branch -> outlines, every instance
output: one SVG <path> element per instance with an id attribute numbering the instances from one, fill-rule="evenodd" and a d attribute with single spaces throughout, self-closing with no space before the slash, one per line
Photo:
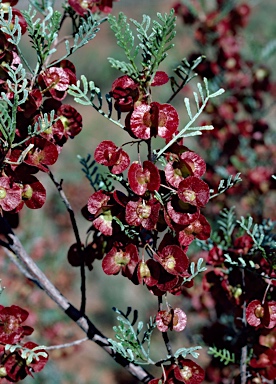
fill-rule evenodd
<path id="1" fill-rule="evenodd" d="M 169 357 L 172 357 L 173 355 L 172 349 L 168 335 L 168 333 L 166 332 L 162 332 L 163 341 L 164 341 L 167 351 Z M 158 296 L 158 309 L 159 311 L 162 310 L 162 296 Z"/>
<path id="2" fill-rule="evenodd" d="M 43 290 L 64 312 L 71 319 L 82 329 L 89 339 L 97 344 L 107 352 L 116 362 L 122 366 L 131 374 L 142 382 L 147 383 L 154 377 L 141 367 L 129 362 L 129 361 L 111 349 L 111 345 L 108 341 L 107 337 L 104 336 L 89 319 L 86 315 L 84 315 L 67 300 L 59 291 L 39 268 L 26 251 L 18 238 L 14 233 L 5 218 L 0 217 L 0 233 L 4 235 L 7 240 L 7 243 L 1 242 L 1 245 L 10 250 L 15 255 L 17 260 L 16 265 L 20 264 L 22 266 L 21 270 L 26 277 L 31 280 Z"/>
<path id="3" fill-rule="evenodd" d="M 49 169 L 49 175 L 54 184 L 57 189 L 62 200 L 65 205 L 70 217 L 71 222 L 72 226 L 75 236 L 77 246 L 78 254 L 81 260 L 80 270 L 81 276 L 81 303 L 80 312 L 84 314 L 86 305 L 86 287 L 85 266 L 85 262 L 84 253 L 80 236 L 74 212 L 71 205 L 64 192 L 62 188 L 62 180 L 59 182 L 57 181 L 51 171 Z"/>
<path id="4" fill-rule="evenodd" d="M 78 345 L 90 339 L 87 338 L 89 337 L 85 337 L 85 338 L 73 341 L 73 342 L 66 343 L 64 344 L 48 346 L 44 346 L 40 347 L 43 348 L 45 350 L 54 350 L 61 349 L 73 346 Z"/>
<path id="5" fill-rule="evenodd" d="M 241 384 L 246 384 L 247 378 L 247 345 L 244 345 L 241 349 L 241 355 L 240 368 L 240 372 Z M 242 320 L 244 329 L 246 329 L 247 322 L 246 321 L 246 304 L 245 300 L 243 300 L 242 309 L 243 313 L 242 316 Z M 242 288 L 243 292 L 246 292 L 245 279 L 245 275 L 244 270 L 241 271 L 242 275 Z"/>

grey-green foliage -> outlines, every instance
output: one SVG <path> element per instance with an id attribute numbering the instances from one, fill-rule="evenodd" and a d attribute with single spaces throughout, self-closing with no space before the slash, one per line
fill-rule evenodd
<path id="1" fill-rule="evenodd" d="M 100 182 L 100 175 L 98 172 L 98 166 L 96 165 L 96 161 L 93 159 L 91 160 L 92 155 L 88 154 L 86 158 L 81 157 L 83 156 L 78 155 L 78 158 L 82 167 L 81 171 L 82 170 L 89 181 L 92 188 L 96 190 L 96 192 L 99 188 Z"/>
<path id="2" fill-rule="evenodd" d="M 250 236 L 254 243 L 254 249 L 260 251 L 265 259 L 272 265 L 273 269 L 276 269 L 276 242 L 275 237 L 272 233 L 273 227 L 275 226 L 275 222 L 270 221 L 265 221 L 261 224 L 257 224 L 253 222 L 253 218 L 250 216 L 246 218 L 242 217 L 237 222 L 242 229 Z"/>
<path id="3" fill-rule="evenodd" d="M 218 24 L 220 20 L 222 20 L 237 6 L 238 0 L 229 0 L 223 4 L 219 15 L 217 18 L 217 22 Z"/>
<path id="4" fill-rule="evenodd" d="M 41 20 L 37 15 L 37 11 L 30 5 L 28 10 L 23 10 L 22 13 L 27 23 L 27 29 L 34 49 L 37 55 L 37 64 L 35 69 L 27 62 L 20 49 L 19 44 L 21 37 L 21 30 L 18 17 L 13 20 L 12 12 L 12 8 L 9 9 L 8 15 L 2 10 L 0 10 L 0 19 L 1 31 L 8 36 L 8 41 L 17 46 L 18 52 L 31 74 L 35 77 L 42 67 L 42 65 L 47 65 L 47 61 L 56 50 L 55 45 L 57 41 L 60 28 L 62 14 L 58 11 L 54 11 L 50 5 L 53 2 L 48 1 L 34 4 L 38 10 L 43 7 L 42 11 L 45 17 Z M 26 102 L 29 92 L 29 85 L 25 68 L 20 63 L 17 67 L 6 64 L 8 78 L 6 82 L 9 92 L 13 94 L 13 98 L 8 98 L 5 92 L 1 93 L 0 112 L 0 130 L 4 139 L 1 144 L 5 149 L 17 146 L 48 129 L 54 122 L 53 114 L 51 113 L 40 117 L 34 126 L 28 126 L 28 137 L 19 143 L 15 143 L 16 122 L 18 107 Z M 49 65 L 54 65 L 66 58 L 93 38 L 99 29 L 98 27 L 106 18 L 96 22 L 91 14 L 85 18 L 81 19 L 78 31 L 74 36 L 73 44 L 70 46 L 69 41 L 65 41 L 66 49 L 66 54 Z"/>
<path id="5" fill-rule="evenodd" d="M 261 51 L 261 55 L 260 55 L 262 60 L 265 61 L 269 60 L 271 57 L 275 55 L 276 51 L 276 39 L 272 39 L 274 40 L 271 40 L 263 47 Z"/>
<path id="6" fill-rule="evenodd" d="M 18 107 L 26 101 L 28 95 L 27 86 L 26 72 L 21 63 L 16 67 L 11 67 L 6 64 L 7 72 L 9 77 L 6 82 L 9 92 L 15 96 L 13 98 L 9 98 L 5 92 L 1 92 L 0 113 L 0 129 L 2 134 L 5 141 L 4 146 L 7 147 L 11 147 L 15 137 L 16 127 L 16 119 L 17 111 Z"/>
<path id="7" fill-rule="evenodd" d="M 200 14 L 210 12 L 213 8 L 214 10 L 214 4 L 212 1 L 200 0 L 199 0 L 199 4 L 201 7 L 201 9 L 195 7 L 194 2 L 191 0 L 181 0 L 181 3 L 186 6 L 191 14 L 197 19 L 200 17 Z M 217 19 L 217 23 L 227 15 L 228 15 L 233 8 L 237 5 L 237 0 L 227 0 L 221 7 L 220 12 L 217 16 L 216 21 Z"/>
<path id="8" fill-rule="evenodd" d="M 135 61 L 139 52 L 139 46 L 134 46 L 135 38 L 133 33 L 130 27 L 130 25 L 127 21 L 127 17 L 124 13 L 120 12 L 117 19 L 112 15 L 109 16 L 108 21 L 112 30 L 114 33 L 117 40 L 117 44 L 123 49 L 127 58 L 129 62 L 120 61 L 112 58 L 108 58 L 108 59 L 113 67 L 118 69 L 133 78 L 139 78 L 139 70 L 136 65 Z"/>
<path id="9" fill-rule="evenodd" d="M 242 215 L 241 220 L 237 221 L 241 228 L 245 230 L 247 234 L 251 237 L 256 247 L 260 249 L 262 248 L 261 246 L 264 239 L 264 234 L 262 225 L 254 224 L 253 222 L 253 218 L 250 216 L 246 218 L 245 219 Z"/>
<path id="10" fill-rule="evenodd" d="M 78 80 L 76 85 L 70 85 L 68 92 L 70 95 L 74 97 L 75 102 L 86 106 L 90 105 L 95 109 L 103 116 L 115 124 L 124 129 L 124 125 L 119 122 L 120 114 L 118 114 L 118 119 L 114 120 L 111 116 L 112 112 L 112 103 L 110 99 L 110 95 L 106 95 L 106 99 L 108 107 L 108 113 L 104 112 L 102 108 L 103 104 L 103 100 L 100 89 L 97 87 L 93 81 L 88 81 L 86 77 L 82 75 L 81 80 Z"/>
<path id="11" fill-rule="evenodd" d="M 213 193 L 210 197 L 210 199 L 211 199 L 220 195 L 227 191 L 229 189 L 233 187 L 238 183 L 242 181 L 241 176 L 240 178 L 241 173 L 237 173 L 234 177 L 231 175 L 225 180 L 224 179 L 220 180 L 220 182 L 218 188 L 217 193 Z"/>
<path id="12" fill-rule="evenodd" d="M 97 21 L 93 15 L 91 14 L 85 18 L 81 18 L 80 24 L 78 28 L 78 32 L 74 36 L 73 44 L 70 45 L 69 40 L 65 40 L 66 54 L 62 57 L 57 60 L 50 65 L 54 65 L 65 59 L 82 47 L 88 43 L 88 42 L 94 38 L 99 30 L 100 25 L 108 19 L 106 18 L 101 19 Z"/>
<path id="13" fill-rule="evenodd" d="M 153 80 L 155 74 L 160 64 L 168 55 L 167 51 L 173 47 L 172 41 L 175 35 L 175 18 L 173 10 L 168 14 L 157 13 L 158 20 L 151 20 L 150 16 L 144 15 L 141 23 L 131 18 L 131 22 L 136 26 L 137 34 L 138 44 L 135 43 L 135 37 L 127 20 L 127 17 L 121 12 L 117 18 L 111 14 L 108 20 L 117 40 L 117 44 L 123 49 L 128 60 L 128 62 L 116 60 L 112 58 L 108 58 L 112 66 L 133 78 L 141 82 L 147 82 Z M 141 61 L 142 68 L 138 67 L 136 62 L 139 54 L 143 57 Z M 141 69 L 143 74 L 143 80 L 141 77 Z"/>
<path id="14" fill-rule="evenodd" d="M 196 351 L 203 348 L 201 346 L 197 346 L 195 347 L 185 348 L 181 348 L 177 350 L 174 354 L 174 357 L 177 358 L 180 356 L 183 356 L 181 357 L 186 358 L 189 354 L 193 356 L 194 358 L 198 358 L 199 357 L 199 353 L 197 352 Z"/>
<path id="15" fill-rule="evenodd" d="M 12 119 L 10 115 L 10 110 L 9 106 L 7 102 L 1 99 L 0 104 L 0 130 L 2 134 L 5 141 L 5 142 L 4 146 L 8 147 L 12 142 L 13 140 L 12 136 L 14 135 L 15 131 L 15 127 L 12 123 Z"/>
<path id="16" fill-rule="evenodd" d="M 52 7 L 53 9 L 56 0 L 29 0 L 29 3 L 35 8 L 43 15 L 46 16 L 48 7 Z"/>
<path id="17" fill-rule="evenodd" d="M 93 105 L 97 106 L 94 103 L 95 96 L 97 95 L 99 105 L 98 108 L 100 109 L 102 105 L 102 99 L 100 89 L 96 87 L 94 82 L 90 81 L 88 82 L 87 78 L 83 75 L 81 76 L 81 80 L 82 81 L 78 80 L 76 85 L 74 85 L 70 86 L 68 93 L 73 96 L 76 102 L 86 106 L 89 105 Z M 90 97 L 89 95 L 90 92 Z"/>
<path id="18" fill-rule="evenodd" d="M 8 41 L 15 45 L 18 45 L 21 39 L 21 27 L 19 23 L 19 19 L 16 15 L 13 22 L 13 20 L 12 7 L 10 7 L 8 13 L 8 18 L 6 12 L 0 8 L 0 30 L 4 33 L 8 35 Z M 1 8 L 1 3 L 0 6 Z"/>
<path id="19" fill-rule="evenodd" d="M 116 308 L 112 309 L 119 315 L 117 318 L 119 325 L 113 327 L 115 334 L 116 340 L 110 339 L 108 340 L 112 346 L 112 349 L 130 361 L 140 365 L 147 364 L 158 364 L 175 359 L 181 356 L 185 358 L 189 354 L 196 358 L 199 356 L 197 350 L 201 349 L 201 347 L 197 346 L 189 348 L 180 348 L 172 356 L 168 355 L 165 358 L 158 362 L 154 362 L 150 357 L 150 346 L 152 333 L 156 327 L 156 323 L 154 318 L 150 318 L 149 323 L 146 324 L 146 330 L 143 331 L 144 325 L 142 321 L 138 321 L 138 312 L 136 309 L 132 312 L 132 308 L 128 307 L 126 313 L 124 313 Z M 131 312 L 132 314 L 132 321 L 130 318 Z"/>
<path id="20" fill-rule="evenodd" d="M 182 4 L 186 6 L 191 14 L 196 18 L 198 17 L 198 11 L 194 5 L 191 0 L 181 0 Z"/>
<path id="21" fill-rule="evenodd" d="M 203 272 L 207 270 L 208 269 L 204 266 L 202 266 L 204 260 L 203 258 L 199 258 L 196 265 L 195 262 L 191 262 L 190 265 L 190 275 L 188 278 L 184 278 L 183 283 L 184 284 L 194 279 L 198 274 Z M 196 266 L 196 270 L 195 268 Z"/>
<path id="22" fill-rule="evenodd" d="M 54 115 L 54 111 L 45 114 L 37 119 L 37 120 L 34 124 L 27 127 L 28 136 L 20 142 L 15 142 L 16 125 L 16 118 L 19 106 L 25 103 L 28 96 L 27 85 L 26 72 L 21 63 L 18 66 L 14 68 L 7 66 L 9 78 L 7 81 L 7 85 L 10 92 L 15 96 L 10 100 L 4 92 L 1 93 L 2 100 L 0 100 L 0 130 L 3 136 L 2 145 L 5 148 L 13 148 L 22 144 L 31 138 L 40 134 L 51 127 L 55 121 Z"/>
<path id="23" fill-rule="evenodd" d="M 46 11 L 45 9 L 46 14 L 42 21 L 39 17 L 38 19 L 36 10 L 29 6 L 29 10 L 22 10 L 22 14 L 23 14 L 27 23 L 27 29 L 32 43 L 32 47 L 36 50 L 39 65 L 42 65 L 48 56 L 56 51 L 56 48 L 52 48 L 52 45 L 57 38 L 60 27 L 61 18 L 62 16 L 60 12 L 56 10 L 54 11 L 52 7 L 48 7 Z"/>
<path id="24" fill-rule="evenodd" d="M 20 145 L 27 141 L 31 138 L 37 136 L 51 128 L 58 118 L 55 118 L 55 112 L 53 109 L 52 111 L 48 113 L 44 113 L 43 115 L 39 116 L 37 120 L 33 125 L 29 125 L 27 128 L 27 132 L 28 132 L 27 138 L 26 138 L 19 142 L 13 144 L 12 147 L 15 147 Z"/>
<path id="25" fill-rule="evenodd" d="M 204 77 L 204 88 L 201 83 L 197 83 L 198 92 L 194 92 L 195 111 L 192 110 L 189 98 L 184 98 L 184 104 L 186 108 L 189 120 L 189 121 L 181 131 L 178 134 L 174 136 L 168 144 L 158 152 L 156 154 L 157 159 L 174 143 L 178 141 L 179 139 L 197 135 L 201 135 L 203 130 L 212 130 L 214 127 L 211 125 L 198 126 L 194 126 L 195 122 L 204 110 L 209 100 L 218 96 L 225 92 L 222 88 L 212 93 L 211 93 L 209 89 L 208 80 Z"/>
<path id="26" fill-rule="evenodd" d="M 44 18 L 42 21 L 37 16 L 37 11 L 30 6 L 28 10 L 22 11 L 28 25 L 28 33 L 31 39 L 33 48 L 36 50 L 39 64 L 41 66 L 50 55 L 57 51 L 55 45 L 56 45 L 61 24 L 62 15 L 59 11 L 55 10 L 50 6 L 43 10 Z M 73 43 L 70 44 L 69 40 L 65 40 L 66 54 L 61 57 L 50 64 L 52 66 L 69 57 L 73 53 L 86 44 L 96 36 L 96 34 L 99 30 L 99 25 L 107 19 L 105 17 L 101 20 L 96 20 L 91 13 L 85 18 L 81 18 L 77 33 L 74 36 Z"/>
<path id="27" fill-rule="evenodd" d="M 128 307 L 126 313 L 124 313 L 118 309 L 113 307 L 113 310 L 119 315 L 117 318 L 119 325 L 113 327 L 115 332 L 115 336 L 117 340 L 110 339 L 108 340 L 112 346 L 112 349 L 117 352 L 130 361 L 139 364 L 155 364 L 149 357 L 150 351 L 150 345 L 151 337 L 152 333 L 156 326 L 154 319 L 150 317 L 149 323 L 146 325 L 147 329 L 143 331 L 144 325 L 142 321 L 137 322 L 138 318 L 138 311 L 134 310 L 132 314 L 132 320 L 129 319 L 132 309 L 131 307 Z M 144 343 L 146 345 L 144 348 Z"/>
<path id="28" fill-rule="evenodd" d="M 37 346 L 32 349 L 31 349 L 24 347 L 20 344 L 16 344 L 10 345 L 12 344 L 6 344 L 5 347 L 5 351 L 9 351 L 11 353 L 18 351 L 18 352 L 22 358 L 22 359 L 26 360 L 26 364 L 28 365 L 32 363 L 33 361 L 34 360 L 39 361 L 40 357 L 42 357 L 47 358 L 48 354 L 44 351 L 40 351 L 45 347 L 43 346 Z"/>
<path id="29" fill-rule="evenodd" d="M 0 279 L 0 295 L 1 295 L 5 288 L 5 287 L 2 286 L 2 279 Z"/>
<path id="30" fill-rule="evenodd" d="M 248 267 L 255 269 L 254 258 L 254 254 L 256 251 L 260 251 L 265 259 L 271 264 L 272 268 L 276 269 L 276 238 L 273 232 L 276 223 L 270 220 L 265 220 L 260 224 L 254 223 L 253 219 L 250 215 L 246 218 L 242 217 L 238 221 L 235 212 L 235 207 L 231 207 L 230 209 L 225 208 L 220 213 L 220 217 L 217 222 L 218 226 L 218 230 L 212 232 L 210 239 L 205 242 L 198 240 L 196 242 L 198 246 L 206 250 L 210 250 L 216 243 L 224 252 L 225 261 L 233 266 Z M 233 247 L 233 236 L 235 230 L 238 236 L 243 236 L 245 233 L 251 237 L 253 241 L 253 246 L 248 255 L 245 257 L 240 256 L 234 261 L 228 252 L 227 254 L 228 249 Z"/>
<path id="31" fill-rule="evenodd" d="M 25 102 L 28 96 L 28 92 L 26 88 L 28 82 L 26 76 L 26 72 L 22 64 L 20 64 L 16 67 L 12 67 L 7 64 L 5 66 L 7 69 L 8 78 L 6 83 L 8 87 L 9 92 L 13 93 L 16 100 L 17 101 L 13 101 L 9 99 L 5 92 L 2 92 L 1 95 L 2 99 L 11 107 L 16 103 L 17 107 Z"/>
<path id="32" fill-rule="evenodd" d="M 219 245 L 220 248 L 226 251 L 232 243 L 232 236 L 234 231 L 237 226 L 237 220 L 234 206 L 229 209 L 225 208 L 220 212 L 220 216 L 217 221 L 218 229 L 212 231 L 210 239 L 206 241 L 197 240 L 196 243 L 202 248 L 206 250 L 210 250 L 213 246 L 214 243 Z"/>

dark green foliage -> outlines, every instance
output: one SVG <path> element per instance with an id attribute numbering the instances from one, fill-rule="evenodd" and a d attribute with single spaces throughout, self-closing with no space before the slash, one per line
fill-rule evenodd
<path id="1" fill-rule="evenodd" d="M 96 161 L 94 160 L 90 154 L 88 154 L 86 158 L 84 158 L 79 155 L 78 156 L 81 165 L 83 166 L 82 169 L 87 179 L 89 180 L 90 184 L 95 191 L 100 190 L 111 191 L 113 190 L 113 186 L 111 181 L 110 181 L 101 174 L 97 165 L 96 166 Z"/>
<path id="2" fill-rule="evenodd" d="M 227 349 L 223 349 L 221 350 L 213 346 L 214 347 L 209 347 L 208 352 L 208 354 L 212 355 L 216 358 L 219 358 L 221 363 L 222 361 L 224 365 L 227 365 L 231 363 L 235 364 L 235 355 L 234 353 L 230 353 Z"/>

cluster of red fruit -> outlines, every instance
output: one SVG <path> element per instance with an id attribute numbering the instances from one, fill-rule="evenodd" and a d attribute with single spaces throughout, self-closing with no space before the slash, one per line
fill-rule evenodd
<path id="1" fill-rule="evenodd" d="M 94 13 L 98 11 L 102 12 L 107 13 L 111 12 L 113 3 L 115 1 L 120 1 L 118 0 L 90 0 L 86 1 L 80 0 L 68 0 L 68 3 L 72 8 L 75 12 L 81 16 L 85 16 L 88 12 Z"/>
<path id="2" fill-rule="evenodd" d="M 216 314 L 216 321 L 209 325 L 203 332 L 205 342 L 211 346 L 214 342 L 214 336 L 216 336 L 216 347 L 221 350 L 225 348 L 241 358 L 241 348 L 245 346 L 251 353 L 247 369 L 251 379 L 250 383 L 259 383 L 262 376 L 271 381 L 276 378 L 276 345 L 275 341 L 276 321 L 276 311 L 275 290 L 276 286 L 275 279 L 275 271 L 269 261 L 265 259 L 262 252 L 254 249 L 254 243 L 251 237 L 246 234 L 241 236 L 235 231 L 231 245 L 224 248 L 215 243 L 208 253 L 207 263 L 214 268 L 205 274 L 203 280 L 201 298 L 201 313 L 205 312 L 203 307 L 215 308 Z M 208 382 L 219 383 L 222 377 L 230 372 L 221 370 L 218 378 L 217 374 L 218 364 L 213 360 L 206 371 Z M 233 267 L 234 263 L 238 265 L 241 257 L 244 261 L 244 268 Z M 232 261 L 232 267 L 229 267 L 229 262 L 224 258 L 227 253 Z M 206 291 L 211 295 L 213 301 L 206 300 Z"/>
<path id="3" fill-rule="evenodd" d="M 25 101 L 19 105 L 17 101 L 18 96 L 14 94 L 12 87 L 13 83 L 10 70 L 16 71 L 22 63 L 15 45 L 9 41 L 10 36 L 1 31 L 0 36 L 1 53 L 0 58 L 1 77 L 0 84 L 1 92 L 7 96 L 10 106 L 8 113 L 13 114 L 12 109 L 16 108 L 15 132 L 12 133 L 12 140 L 2 126 L 0 135 L 1 143 L 0 205 L 1 209 L 15 214 L 23 208 L 24 204 L 31 209 L 36 209 L 42 207 L 46 198 L 46 190 L 35 175 L 39 171 L 48 172 L 48 166 L 55 163 L 64 144 L 69 138 L 73 138 L 82 130 L 82 116 L 70 105 L 61 103 L 66 96 L 69 85 L 76 83 L 75 66 L 69 60 L 63 60 L 52 66 L 41 68 L 37 75 L 27 80 L 27 85 L 23 85 L 28 94 Z M 27 24 L 19 10 L 12 7 L 13 23 L 17 17 L 23 34 L 27 31 Z M 47 124 L 45 116 L 50 120 L 51 113 L 54 119 L 47 129 L 42 128 Z M 10 8 L 18 2 L 14 0 L 7 9 L 5 14 L 8 18 Z"/>
<path id="4" fill-rule="evenodd" d="M 243 177 L 243 182 L 220 197 L 220 206 L 237 206 L 236 196 L 239 195 L 239 207 L 243 213 L 250 211 L 251 215 L 260 220 L 264 217 L 275 219 L 272 210 L 275 203 L 275 180 L 271 177 L 276 166 L 275 143 L 269 137 L 271 129 L 265 118 L 269 105 L 275 98 L 275 82 L 268 66 L 243 57 L 243 51 L 245 43 L 241 33 L 248 23 L 251 11 L 251 7 L 246 3 L 238 3 L 232 6 L 231 12 L 224 12 L 230 2 L 223 0 L 217 0 L 210 12 L 203 12 L 198 1 L 193 2 L 193 14 L 187 6 L 179 2 L 174 7 L 176 12 L 182 19 L 184 23 L 194 27 L 194 40 L 199 49 L 190 55 L 190 59 L 198 57 L 198 52 L 206 55 L 206 59 L 195 69 L 199 76 L 205 78 L 227 90 L 219 105 L 210 102 L 206 108 L 207 116 L 205 123 L 213 125 L 216 129 L 200 138 L 200 143 L 205 152 L 204 157 L 207 163 L 207 170 L 205 178 L 211 188 L 216 189 L 220 179 L 218 168 L 225 168 L 224 174 L 232 175 L 241 172 Z M 234 200 L 228 197 L 234 194 Z"/>
<path id="5" fill-rule="evenodd" d="M 116 109 L 128 113 L 125 119 L 125 129 L 132 137 L 131 145 L 145 143 L 148 149 L 148 159 L 142 162 L 139 157 L 131 163 L 129 155 L 122 147 L 109 140 L 105 140 L 97 146 L 94 156 L 96 162 L 107 167 L 120 183 L 123 188 L 110 190 L 98 190 L 91 195 L 86 206 L 83 210 L 85 217 L 91 221 L 95 240 L 85 248 L 86 265 L 91 268 L 94 258 L 101 259 L 104 272 L 109 275 L 121 273 L 135 284 L 145 284 L 153 295 L 162 296 L 168 292 L 179 295 L 184 286 L 190 287 L 193 283 L 189 269 L 190 263 L 186 251 L 195 238 L 206 239 L 210 236 L 210 226 L 201 211 L 208 201 L 210 194 L 208 185 L 201 179 L 206 169 L 205 161 L 196 153 L 190 150 L 180 142 L 173 143 L 163 155 L 163 170 L 157 167 L 157 159 L 151 151 L 152 139 L 158 136 L 169 142 L 177 132 L 179 124 L 178 113 L 172 105 L 152 102 L 138 82 L 125 75 L 114 81 L 110 93 L 114 100 Z M 168 376 L 172 378 L 170 382 L 200 383 L 204 378 L 203 370 L 189 359 L 179 359 L 179 365 L 174 364 L 168 367 Z M 187 321 L 186 314 L 178 308 L 174 309 L 168 307 L 165 311 L 159 310 L 156 320 L 158 329 L 163 332 L 169 329 L 179 331 L 184 329 Z M 150 86 L 162 85 L 168 81 L 168 76 L 163 72 L 157 72 Z M 72 246 L 69 252 L 69 260 L 72 265 L 80 265 L 77 260 L 76 247 Z"/>
<path id="6" fill-rule="evenodd" d="M 164 169 L 158 169 L 149 152 L 148 160 L 130 162 L 128 154 L 120 147 L 109 141 L 102 141 L 95 150 L 95 161 L 108 167 L 112 174 L 123 176 L 122 172 L 128 169 L 127 176 L 122 183 L 127 194 L 119 190 L 107 191 L 99 190 L 92 194 L 88 200 L 87 209 L 94 229 L 106 237 L 105 242 L 104 256 L 102 264 L 104 272 L 108 275 L 121 273 L 136 284 L 145 283 L 153 294 L 162 295 L 167 292 L 176 293 L 180 292 L 186 278 L 190 277 L 188 258 L 186 254 L 188 247 L 194 238 L 207 239 L 210 233 L 210 226 L 200 211 L 209 200 L 209 187 L 201 178 L 206 168 L 205 162 L 200 156 L 179 143 L 175 143 L 169 148 L 164 157 L 166 164 Z M 147 143 L 154 137 L 159 136 L 167 140 L 171 139 L 178 129 L 179 121 L 177 112 L 172 105 L 149 102 L 139 88 L 139 84 L 125 75 L 114 81 L 111 92 L 115 100 L 115 106 L 129 113 L 126 118 L 126 129 L 139 144 L 143 141 Z M 132 235 L 128 236 L 127 231 L 122 231 L 122 226 L 132 230 Z M 159 233 L 167 231 L 162 237 L 162 241 L 158 242 Z M 157 78 L 167 78 L 164 74 L 157 73 Z M 139 248 L 143 250 L 142 258 L 139 257 Z M 145 260 L 145 250 L 151 255 Z"/>
<path id="7" fill-rule="evenodd" d="M 182 384 L 180 383 L 189 384 L 198 384 L 202 382 L 204 378 L 204 370 L 197 364 L 194 361 L 180 357 L 178 360 L 178 365 L 174 364 L 168 366 L 164 366 L 164 373 L 160 379 L 154 379 L 149 382 L 149 384 Z"/>
<path id="8" fill-rule="evenodd" d="M 28 317 L 29 313 L 25 310 L 13 304 L 11 307 L 5 307 L 0 304 L 0 357 L 1 361 L 0 370 L 0 378 L 4 378 L 9 382 L 17 382 L 23 379 L 28 375 L 32 375 L 32 373 L 41 371 L 44 367 L 48 360 L 48 355 L 46 351 L 38 347 L 38 345 L 30 341 L 23 344 L 21 349 L 19 344 L 24 337 L 31 335 L 34 330 L 31 326 L 22 325 Z M 28 356 L 35 350 L 36 356 L 32 357 L 29 362 Z M 24 354 L 24 350 L 28 350 L 28 352 Z M 11 348 L 14 346 L 18 347 L 15 349 Z"/>
<path id="9" fill-rule="evenodd" d="M 230 2 L 223 0 L 217 0 L 209 11 L 203 13 L 198 1 L 192 1 L 193 11 L 181 2 L 175 3 L 175 11 L 182 19 L 184 24 L 194 25 L 194 39 L 201 54 L 206 54 L 207 58 L 196 69 L 199 76 L 207 78 L 227 90 L 223 102 L 217 105 L 209 103 L 206 109 L 208 122 L 217 128 L 199 139 L 204 150 L 207 167 L 205 177 L 209 185 L 215 189 L 219 182 L 218 168 L 223 169 L 226 175 L 242 172 L 243 182 L 218 198 L 215 205 L 212 205 L 213 214 L 219 212 L 222 206 L 236 205 L 239 214 L 250 214 L 260 222 L 265 218 L 275 219 L 273 207 L 275 203 L 275 182 L 272 177 L 276 162 L 275 144 L 269 138 L 271 129 L 264 117 L 268 98 L 275 98 L 275 86 L 269 69 L 266 65 L 257 63 L 244 58 L 242 52 L 244 42 L 241 33 L 248 23 L 251 9 L 247 3 L 234 3 L 229 13 L 225 11 Z M 203 292 L 200 300 L 202 307 L 197 309 L 203 313 L 205 305 L 216 308 L 216 318 L 204 333 L 206 343 L 212 346 L 215 339 L 217 348 L 221 350 L 226 349 L 240 356 L 241 347 L 246 344 L 253 354 L 249 362 L 250 382 L 259 383 L 263 377 L 270 380 L 276 379 L 275 357 L 276 355 L 275 332 L 276 307 L 273 298 L 275 294 L 275 273 L 272 262 L 267 262 L 268 258 L 273 259 L 273 251 L 267 246 L 267 256 L 255 249 L 252 238 L 248 235 L 238 236 L 237 232 L 230 240 L 229 247 L 218 243 L 213 246 L 206 261 L 215 268 L 206 274 L 203 281 L 203 289 L 211 294 L 213 300 L 211 305 Z M 211 382 L 221 382 L 223 375 L 227 376 L 230 372 L 217 359 L 212 361 L 206 372 L 206 381 Z M 238 264 L 238 257 L 242 256 L 246 262 L 253 261 L 256 269 L 235 267 L 224 261 L 226 253 Z M 195 303 L 199 296 L 200 286 L 198 292 L 190 294 Z M 198 58 L 198 52 L 194 52 L 189 59 Z"/>

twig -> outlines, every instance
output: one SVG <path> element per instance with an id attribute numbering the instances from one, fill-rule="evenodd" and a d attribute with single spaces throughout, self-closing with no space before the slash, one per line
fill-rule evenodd
<path id="1" fill-rule="evenodd" d="M 83 248 L 74 212 L 71 205 L 64 192 L 62 188 L 62 180 L 59 182 L 56 180 L 52 172 L 49 169 L 49 175 L 57 189 L 63 202 L 65 205 L 69 214 L 76 241 L 78 254 L 81 260 L 80 270 L 81 276 L 81 304 L 80 311 L 83 315 L 85 313 L 86 301 L 86 288 L 85 265 L 85 261 Z"/>
<path id="2" fill-rule="evenodd" d="M 152 161 L 152 157 L 151 142 L 151 138 L 150 138 L 145 142 L 147 142 L 148 152 L 148 156 L 147 156 L 149 161 Z"/>
<path id="3" fill-rule="evenodd" d="M 43 346 L 41 347 L 45 350 L 54 350 L 66 348 L 73 346 L 78 345 L 84 342 L 85 341 L 89 340 L 88 336 L 87 338 L 86 336 L 85 338 L 73 341 L 74 342 L 71 342 L 63 344 L 50 346 Z"/>
<path id="4" fill-rule="evenodd" d="M 271 285 L 271 281 L 269 281 L 266 288 L 262 301 L 262 305 L 264 305 L 268 291 Z"/>
<path id="5" fill-rule="evenodd" d="M 246 384 L 247 378 L 246 368 L 247 354 L 247 345 L 246 345 L 242 347 L 241 354 L 240 371 L 241 380 L 241 384 Z"/>
<path id="6" fill-rule="evenodd" d="M 247 345 L 246 345 L 242 347 L 241 352 L 240 370 L 240 374 L 241 384 L 246 384 L 247 378 Z M 246 303 L 244 299 L 243 300 L 242 308 L 243 314 L 242 320 L 244 329 L 245 329 L 246 325 Z M 245 273 L 243 269 L 241 270 L 242 278 L 242 285 L 243 293 L 245 290 Z"/>
<path id="7" fill-rule="evenodd" d="M 183 80 L 180 85 L 177 85 L 177 90 L 173 92 L 173 93 L 170 97 L 166 102 L 166 103 L 170 103 L 183 88 L 187 83 L 187 81 L 189 77 L 187 74 L 186 76 Z"/>
<path id="8" fill-rule="evenodd" d="M 97 344 L 107 352 L 116 362 L 122 366 L 131 374 L 142 382 L 147 383 L 154 377 L 141 367 L 131 363 L 120 355 L 112 350 L 111 345 L 106 337 L 96 327 L 87 316 L 82 313 L 68 301 L 52 283 L 40 269 L 33 260 L 27 253 L 17 236 L 14 234 L 7 221 L 4 217 L 0 217 L 0 233 L 4 235 L 7 240 L 7 243 L 1 242 L 1 245 L 7 248 L 16 255 L 19 263 L 24 266 L 21 270 L 26 277 L 30 279 L 44 291 L 64 312 L 71 319 L 83 330 L 89 339 Z"/>
<path id="9" fill-rule="evenodd" d="M 167 332 L 162 332 L 162 336 L 167 350 L 169 356 L 173 356 L 171 345 L 169 339 Z M 162 310 L 162 296 L 158 296 L 158 300 L 159 310 Z"/>

